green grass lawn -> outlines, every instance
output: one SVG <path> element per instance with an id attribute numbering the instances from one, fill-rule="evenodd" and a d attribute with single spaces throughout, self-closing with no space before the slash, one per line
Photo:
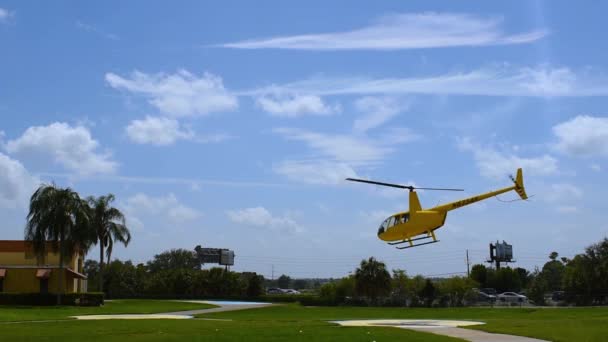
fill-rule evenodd
<path id="1" fill-rule="evenodd" d="M 315 341 L 391 342 L 398 341 L 421 342 L 463 342 L 460 340 L 431 334 L 392 328 L 363 328 L 341 327 L 318 321 L 291 322 L 287 321 L 234 321 L 230 322 L 197 320 L 147 320 L 127 321 L 114 320 L 110 321 L 72 321 L 45 323 L 0 324 L 0 341 L 83 341 L 127 341 L 131 342 L 144 341 L 292 341 L 310 342 Z"/>
<path id="2" fill-rule="evenodd" d="M 202 315 L 199 317 L 228 318 L 240 321 L 258 322 L 263 321 L 303 322 L 354 319 L 378 319 L 382 318 L 407 319 L 443 319 L 476 320 L 486 322 L 486 325 L 474 326 L 469 328 L 492 332 L 534 337 L 554 341 L 608 341 L 608 308 L 450 308 L 438 309 L 416 308 L 375 308 L 353 307 L 304 307 L 296 305 L 286 305 L 260 309 Z"/>
<path id="3" fill-rule="evenodd" d="M 0 341 L 53 341 L 58 340 L 117 341 L 121 340 L 140 341 L 206 340 L 221 341 L 361 341 L 373 342 L 402 340 L 413 341 L 455 341 L 459 340 L 427 333 L 394 328 L 373 327 L 342 327 L 326 322 L 332 320 L 355 319 L 374 319 L 387 318 L 480 320 L 488 324 L 471 328 L 485 331 L 528 336 L 553 341 L 606 341 L 608 334 L 608 308 L 470 308 L 440 309 L 337 307 L 304 307 L 293 304 L 257 309 L 199 315 L 200 318 L 226 319 L 230 321 L 195 319 L 191 320 L 85 321 L 70 320 L 68 316 L 86 314 L 146 313 L 154 313 L 205 308 L 205 305 L 170 301 L 146 300 L 126 300 L 108 303 L 100 308 L 54 307 L 0 307 Z M 24 321 L 29 320 L 50 320 L 50 322 L 32 322 L 12 323 L 6 321 Z"/>
<path id="4" fill-rule="evenodd" d="M 46 320 L 69 319 L 70 316 L 80 315 L 103 314 L 143 314 L 180 311 L 203 309 L 215 307 L 214 305 L 162 300 L 119 300 L 115 301 L 107 301 L 102 307 L 46 306 L 0 306 L 0 321 L 17 321 Z"/>

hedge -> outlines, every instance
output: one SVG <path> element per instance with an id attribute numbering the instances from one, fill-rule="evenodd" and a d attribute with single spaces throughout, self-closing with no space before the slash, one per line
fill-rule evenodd
<path id="1" fill-rule="evenodd" d="M 49 293 L 45 294 L 37 293 L 0 293 L 0 305 L 21 305 L 44 306 L 51 306 L 57 304 L 57 298 L 56 294 Z M 61 305 L 92 306 L 101 306 L 104 302 L 104 293 L 89 292 L 87 293 L 70 293 L 62 294 L 61 299 Z"/>

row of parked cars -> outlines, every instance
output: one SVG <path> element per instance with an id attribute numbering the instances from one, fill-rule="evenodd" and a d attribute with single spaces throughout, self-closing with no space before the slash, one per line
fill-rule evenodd
<path id="1" fill-rule="evenodd" d="M 493 303 L 497 302 L 497 301 L 501 302 L 510 303 L 524 303 L 528 301 L 528 298 L 524 295 L 513 292 L 505 292 L 498 294 L 495 289 L 489 288 L 485 288 L 481 289 L 475 289 L 478 295 L 478 301 Z"/>
<path id="2" fill-rule="evenodd" d="M 268 288 L 267 290 L 267 294 L 273 294 L 271 295 L 282 294 L 300 294 L 300 291 L 294 289 L 290 289 L 272 288 Z"/>

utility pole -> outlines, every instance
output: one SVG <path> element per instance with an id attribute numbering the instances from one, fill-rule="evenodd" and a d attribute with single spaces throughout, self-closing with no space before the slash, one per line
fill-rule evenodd
<path id="1" fill-rule="evenodd" d="M 274 278 L 274 266 L 272 263 L 272 268 L 271 279 L 273 282 Z"/>
<path id="2" fill-rule="evenodd" d="M 466 251 L 466 256 L 467 272 L 467 277 L 470 277 L 470 266 L 469 257 L 468 248 Z"/>

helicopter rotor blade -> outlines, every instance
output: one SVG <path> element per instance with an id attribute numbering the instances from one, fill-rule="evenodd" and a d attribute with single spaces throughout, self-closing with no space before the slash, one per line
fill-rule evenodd
<path id="1" fill-rule="evenodd" d="M 464 189 L 442 188 L 435 188 L 417 187 L 397 184 L 381 182 L 361 179 L 351 178 L 346 178 L 346 180 L 356 182 L 371 184 L 384 186 L 397 188 L 404 189 L 415 190 L 413 189 L 427 190 L 450 191 L 464 191 Z"/>
<path id="2" fill-rule="evenodd" d="M 385 186 L 390 187 L 405 189 L 413 189 L 413 186 L 409 186 L 397 184 L 387 183 L 375 181 L 361 179 L 351 178 L 346 178 L 346 180 L 356 182 Z"/>
<path id="3" fill-rule="evenodd" d="M 447 191 L 464 191 L 464 189 L 445 188 L 434 188 L 416 187 L 412 187 L 415 189 L 426 190 L 430 190 Z"/>

